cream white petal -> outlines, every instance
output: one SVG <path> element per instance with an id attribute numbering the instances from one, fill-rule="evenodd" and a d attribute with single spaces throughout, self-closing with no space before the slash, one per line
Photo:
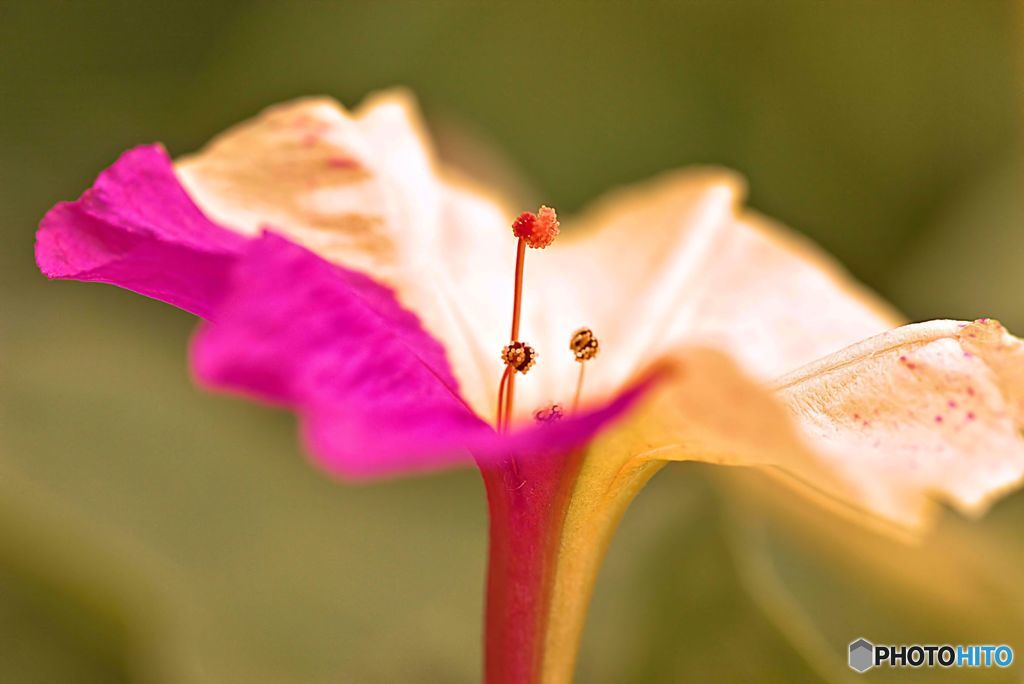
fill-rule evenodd
<path id="1" fill-rule="evenodd" d="M 936 502 L 945 502 L 966 513 L 981 513 L 996 496 L 1019 484 L 1024 473 L 1023 343 L 994 321 L 976 322 L 937 321 L 901 327 L 852 346 L 790 374 L 771 387 L 755 381 L 724 355 L 706 350 L 684 348 L 675 355 L 679 375 L 655 399 L 632 448 L 624 441 L 615 446 L 622 454 L 629 448 L 642 459 L 691 460 L 761 467 L 788 478 L 798 488 L 910 528 L 927 524 Z"/>
<path id="2" fill-rule="evenodd" d="M 587 365 L 586 396 L 592 400 L 612 394 L 644 367 L 681 344 L 704 344 L 730 353 L 752 375 L 765 380 L 901 323 L 901 317 L 881 300 L 851 279 L 836 262 L 809 241 L 741 206 L 745 188 L 740 178 L 730 171 L 694 167 L 609 193 L 579 217 L 565 220 L 563 234 L 547 250 L 527 252 L 522 338 L 535 345 L 542 356 L 538 368 L 516 386 L 521 415 L 548 402 L 570 400 L 579 368 L 568 350 L 569 339 L 577 327 L 591 327 L 601 341 L 602 353 Z M 483 390 L 493 403 L 494 375 L 501 371 L 492 354 L 507 340 L 512 241 L 507 235 L 507 210 L 476 192 L 454 194 L 455 204 L 480 203 L 474 222 L 444 222 L 457 243 L 473 247 L 445 254 L 449 271 L 458 275 L 465 318 L 472 321 L 490 361 Z"/>

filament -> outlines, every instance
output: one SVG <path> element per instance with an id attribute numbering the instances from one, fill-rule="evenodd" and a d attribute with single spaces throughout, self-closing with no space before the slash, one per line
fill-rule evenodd
<path id="1" fill-rule="evenodd" d="M 580 362 L 579 365 L 579 370 L 575 393 L 571 409 L 574 414 L 577 411 L 581 397 L 584 381 L 585 367 L 586 363 Z"/>
<path id="2" fill-rule="evenodd" d="M 500 382 L 499 386 L 496 425 L 498 431 L 502 431 L 505 418 L 504 406 L 506 389 L 510 378 L 513 374 L 512 365 L 507 365 Z"/>

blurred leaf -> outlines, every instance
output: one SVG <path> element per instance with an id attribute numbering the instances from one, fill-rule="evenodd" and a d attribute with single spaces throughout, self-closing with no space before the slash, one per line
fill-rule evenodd
<path id="1" fill-rule="evenodd" d="M 847 645 L 861 636 L 876 644 L 1019 644 L 1024 637 L 1024 596 L 1019 587 L 1019 564 L 1007 564 L 991 538 L 995 526 L 988 521 L 969 522 L 949 512 L 926 538 L 914 542 L 873 531 L 859 523 L 821 509 L 758 473 L 742 473 L 737 470 L 719 474 L 731 501 L 731 543 L 747 589 L 779 627 L 820 670 L 842 681 L 856 678 L 846 667 Z M 957 668 L 879 669 L 870 675 L 880 681 L 962 681 L 965 673 Z M 1014 668 L 970 671 L 971 680 L 1009 682 L 1019 678 Z M 1016 528 L 1024 520 L 1017 515 Z"/>
<path id="2" fill-rule="evenodd" d="M 84 684 L 129 681 L 116 653 L 110 653 L 110 643 L 97 638 L 83 627 L 96 625 L 92 615 L 76 615 L 73 601 L 50 586 L 39 586 L 38 581 L 0 565 L 0 642 L 4 643 L 0 656 L 0 675 L 6 681 L 30 684 L 49 682 L 80 682 Z"/>

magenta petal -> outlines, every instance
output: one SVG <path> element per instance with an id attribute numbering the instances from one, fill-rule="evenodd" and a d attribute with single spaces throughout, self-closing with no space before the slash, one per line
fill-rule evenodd
<path id="1" fill-rule="evenodd" d="M 193 366 L 199 378 L 210 385 L 239 391 L 294 408 L 300 413 L 307 442 L 328 468 L 354 477 L 436 466 L 467 458 L 467 454 L 452 453 L 456 444 L 446 437 L 491 431 L 462 401 L 440 344 L 424 331 L 415 316 L 402 309 L 390 291 L 362 275 L 329 263 L 304 248 L 270 233 L 253 242 L 235 269 L 231 292 L 223 303 L 217 322 L 203 325 L 193 343 Z"/>
<path id="2" fill-rule="evenodd" d="M 585 443 L 606 422 L 626 409 L 637 393 L 624 395 L 608 406 L 553 425 L 532 428 L 509 435 L 498 435 L 463 402 L 441 345 L 423 329 L 417 317 L 401 307 L 390 290 L 367 277 L 328 262 L 299 246 L 269 232 L 251 244 L 236 266 L 229 293 L 223 301 L 216 322 L 203 325 L 193 343 L 193 366 L 200 380 L 215 387 L 237 391 L 297 410 L 308 446 L 328 470 L 354 478 L 433 468 L 470 460 L 472 454 L 481 459 L 526 458 L 541 454 L 561 455 Z"/>
<path id="3" fill-rule="evenodd" d="M 49 277 L 111 283 L 159 299 L 204 317 L 211 317 L 225 289 L 229 269 L 248 239 L 219 226 L 206 218 L 180 185 L 167 152 L 157 144 L 130 149 L 98 177 L 94 185 L 75 201 L 58 204 L 44 216 L 37 234 L 36 259 L 41 271 Z"/>

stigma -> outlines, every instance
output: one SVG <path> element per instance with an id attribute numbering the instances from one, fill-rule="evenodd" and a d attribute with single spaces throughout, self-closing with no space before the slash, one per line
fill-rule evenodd
<path id="1" fill-rule="evenodd" d="M 574 412 L 578 410 L 583 390 L 586 362 L 595 358 L 599 352 L 600 346 L 597 338 L 590 328 L 582 327 L 575 332 L 570 340 L 569 349 L 573 354 L 575 360 L 580 364 L 575 393 L 572 406 Z"/>
<path id="2" fill-rule="evenodd" d="M 524 212 L 513 222 L 512 226 L 514 235 L 525 242 L 527 246 L 536 249 L 542 249 L 550 245 L 555 239 L 559 233 L 560 224 L 558 220 L 556 211 L 552 208 L 545 206 L 541 206 L 536 214 L 532 212 Z"/>

